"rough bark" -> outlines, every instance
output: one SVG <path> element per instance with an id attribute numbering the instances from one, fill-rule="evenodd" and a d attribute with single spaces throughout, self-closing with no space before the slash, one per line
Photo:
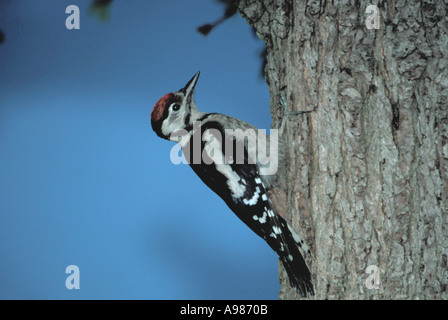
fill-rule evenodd
<path id="1" fill-rule="evenodd" d="M 305 238 L 313 251 L 307 262 L 313 275 L 316 292 L 316 299 L 447 299 L 448 269 L 448 58 L 448 1 L 365 1 L 347 0 L 336 1 L 312 0 L 240 0 L 239 11 L 266 44 L 267 53 L 266 80 L 269 86 L 273 128 L 278 128 L 284 116 L 288 118 L 283 136 L 289 150 L 285 195 L 287 214 L 298 232 Z M 380 11 L 380 29 L 366 28 L 366 6 L 377 5 Z M 280 299 L 295 299 L 300 298 L 290 287 L 285 274 L 280 265 Z M 366 269 L 371 264 L 380 269 L 379 289 L 368 289 Z M 297 115 L 286 115 L 280 102 L 283 95 L 290 111 L 312 111 Z"/>

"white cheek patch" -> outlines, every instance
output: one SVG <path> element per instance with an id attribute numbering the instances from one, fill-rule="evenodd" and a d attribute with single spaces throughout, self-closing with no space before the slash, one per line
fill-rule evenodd
<path id="1" fill-rule="evenodd" d="M 185 111 L 181 111 L 174 113 L 170 110 L 168 116 L 162 123 L 161 130 L 164 135 L 169 136 L 175 132 L 176 131 L 180 130 L 184 127 L 184 123 Z M 185 108 L 181 109 L 185 110 Z"/>
<path id="2" fill-rule="evenodd" d="M 161 131 L 165 136 L 170 136 L 172 132 L 170 128 L 170 125 L 168 120 L 166 119 L 162 122 Z"/>

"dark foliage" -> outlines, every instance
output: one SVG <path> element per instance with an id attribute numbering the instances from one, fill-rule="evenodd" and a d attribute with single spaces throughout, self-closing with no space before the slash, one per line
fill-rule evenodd
<path id="1" fill-rule="evenodd" d="M 237 10 L 237 1 L 233 0 L 217 0 L 220 2 L 225 4 L 225 6 L 224 15 L 215 21 L 216 22 L 206 24 L 199 27 L 197 28 L 198 32 L 199 32 L 205 36 L 214 28 L 229 18 L 236 14 Z"/>
<path id="2" fill-rule="evenodd" d="M 111 4 L 113 0 L 94 0 L 89 9 L 89 11 L 93 14 L 98 16 L 101 21 L 105 21 L 107 20 L 109 16 L 109 12 L 110 4 Z"/>

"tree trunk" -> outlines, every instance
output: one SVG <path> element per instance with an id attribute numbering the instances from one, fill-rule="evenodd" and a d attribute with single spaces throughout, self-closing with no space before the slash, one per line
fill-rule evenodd
<path id="1" fill-rule="evenodd" d="M 286 116 L 283 136 L 289 152 L 287 174 L 284 178 L 287 215 L 295 229 L 306 239 L 312 253 L 306 260 L 313 276 L 317 299 L 447 299 L 448 267 L 448 106 L 448 25 L 446 0 L 372 1 L 368 3 L 355 0 L 328 1 L 320 0 L 240 0 L 239 12 L 256 30 L 259 37 L 265 41 L 267 51 L 266 80 L 269 86 L 273 128 L 278 128 Z M 289 285 L 286 274 L 280 265 L 280 299 L 295 299 L 300 298 Z M 379 29 L 367 29 L 366 21 L 373 12 L 365 10 L 371 3 L 379 8 Z M 289 110 L 283 110 L 282 96 Z M 290 112 L 310 111 L 299 115 Z"/>

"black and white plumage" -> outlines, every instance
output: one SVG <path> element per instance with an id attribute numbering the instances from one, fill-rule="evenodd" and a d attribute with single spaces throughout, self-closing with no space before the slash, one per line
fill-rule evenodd
<path id="1" fill-rule="evenodd" d="M 266 144 L 266 149 L 272 153 L 271 139 L 249 124 L 241 120 L 218 113 L 204 113 L 199 111 L 194 100 L 194 91 L 199 75 L 199 71 L 187 84 L 184 88 L 176 92 L 164 95 L 155 105 L 151 114 L 151 123 L 153 129 L 159 137 L 178 142 L 182 148 L 185 157 L 192 168 L 205 184 L 223 199 L 229 207 L 249 228 L 266 241 L 271 248 L 278 254 L 286 270 L 292 286 L 303 296 L 314 293 L 311 275 L 297 246 L 309 252 L 299 237 L 282 217 L 275 213 L 267 194 L 277 175 L 266 174 L 267 155 L 259 151 L 260 142 Z M 276 149 L 280 150 L 275 155 L 281 163 L 281 148 Z M 258 133 L 251 138 L 250 132 Z"/>

